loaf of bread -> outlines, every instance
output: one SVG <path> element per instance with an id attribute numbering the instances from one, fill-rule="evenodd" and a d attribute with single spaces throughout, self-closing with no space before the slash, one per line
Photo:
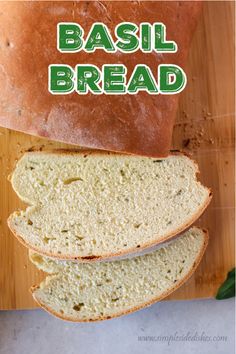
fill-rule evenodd
<path id="1" fill-rule="evenodd" d="M 132 312 L 149 305 L 164 298 L 184 283 L 196 269 L 204 253 L 208 240 L 207 232 L 194 227 L 162 248 L 146 255 L 130 259 L 111 262 L 88 264 L 81 264 L 68 261 L 57 261 L 34 253 L 30 254 L 31 261 L 40 269 L 51 274 L 38 286 L 32 287 L 32 294 L 37 303 L 52 314 L 63 319 L 80 322 L 104 320 Z"/>
<path id="2" fill-rule="evenodd" d="M 145 157 L 121 155 L 113 153 L 85 152 L 28 152 L 19 160 L 11 177 L 11 182 L 15 191 L 22 200 L 31 205 L 24 211 L 17 211 L 10 216 L 8 222 L 11 230 L 23 244 L 40 253 L 54 257 L 65 259 L 75 259 L 83 261 L 94 261 L 127 254 L 145 249 L 165 241 L 186 229 L 198 218 L 207 206 L 211 198 L 211 192 L 197 180 L 196 175 L 198 168 L 195 162 L 183 154 L 176 153 L 162 160 Z"/>
<path id="3" fill-rule="evenodd" d="M 158 157 L 167 156 L 170 148 L 172 131 L 177 105 L 178 95 L 151 95 L 141 91 L 136 95 L 79 95 L 75 92 L 68 95 L 52 95 L 48 90 L 48 65 L 53 64 L 67 64 L 74 68 L 76 64 L 93 64 L 100 68 L 104 64 L 125 64 L 128 71 L 128 80 L 136 64 L 147 64 L 155 76 L 159 64 L 175 64 L 184 68 L 191 38 L 201 9 L 201 1 L 129 1 L 125 3 L 121 1 L 21 1 L 1 1 L 0 39 L 1 46 L 0 55 L 0 126 L 13 129 L 59 141 L 92 148 Z M 104 22 L 114 36 L 115 26 L 122 22 L 132 22 L 139 26 L 141 22 L 163 22 L 167 29 L 167 40 L 173 40 L 178 44 L 177 53 L 144 53 L 140 50 L 131 54 L 119 52 L 109 54 L 100 49 L 90 54 L 83 52 L 75 53 L 62 53 L 57 50 L 56 31 L 58 22 L 75 22 L 80 24 L 86 35 L 94 22 Z"/>

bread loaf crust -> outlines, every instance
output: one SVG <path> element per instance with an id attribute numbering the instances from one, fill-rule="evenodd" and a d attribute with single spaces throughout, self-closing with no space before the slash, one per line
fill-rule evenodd
<path id="1" fill-rule="evenodd" d="M 172 131 L 179 95 L 150 95 L 144 92 L 140 92 L 136 95 L 79 95 L 75 93 L 68 95 L 51 95 L 48 90 L 48 65 L 55 63 L 64 63 L 74 67 L 78 63 L 82 64 L 86 63 L 96 65 L 100 68 L 104 64 L 123 63 L 131 73 L 136 64 L 145 64 L 149 66 L 156 77 L 158 64 L 172 63 L 184 67 L 190 42 L 201 8 L 201 1 L 185 2 L 137 1 L 91 1 L 69 2 L 65 1 L 41 2 L 14 2 L 2 1 L 1 6 L 0 40 L 3 44 L 0 53 L 0 87 L 1 91 L 0 114 L 0 126 L 55 140 L 91 148 L 130 153 L 156 157 L 162 157 L 167 156 L 170 148 Z M 72 20 L 82 26 L 86 34 L 94 22 L 102 22 L 107 25 L 110 31 L 114 34 L 114 29 L 117 24 L 124 21 L 134 22 L 138 25 L 142 22 L 163 22 L 167 29 L 167 39 L 174 40 L 178 46 L 178 51 L 174 53 L 144 53 L 140 50 L 132 54 L 116 53 L 107 53 L 101 49 L 89 54 L 82 51 L 78 53 L 61 53 L 57 50 L 56 39 L 56 25 L 60 22 L 72 22 Z"/>
<path id="2" fill-rule="evenodd" d="M 192 268 L 187 275 L 174 286 L 171 290 L 164 292 L 161 296 L 154 299 L 152 301 L 146 302 L 127 311 L 123 311 L 113 316 L 99 317 L 95 319 L 92 319 L 76 321 L 72 318 L 61 315 L 57 313 L 48 307 L 41 303 L 40 302 L 34 294 L 34 292 L 41 286 L 37 285 L 33 286 L 29 289 L 36 303 L 46 311 L 51 314 L 58 318 L 68 321 L 73 322 L 94 322 L 111 319 L 114 318 L 134 312 L 146 307 L 150 306 L 156 302 L 160 301 L 182 286 L 193 274 L 196 270 L 204 254 L 208 244 L 209 238 L 208 230 L 204 229 L 200 229 L 203 233 L 204 237 L 204 242 L 201 250 L 199 253 L 198 257 L 196 259 Z"/>

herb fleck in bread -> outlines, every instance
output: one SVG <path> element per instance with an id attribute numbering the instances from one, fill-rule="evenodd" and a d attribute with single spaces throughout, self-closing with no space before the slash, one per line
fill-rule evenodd
<path id="1" fill-rule="evenodd" d="M 87 264 L 52 259 L 30 252 L 31 261 L 39 268 L 51 274 L 38 286 L 32 288 L 33 297 L 39 305 L 56 316 L 68 320 L 80 322 L 103 320 L 119 316 L 142 308 L 164 298 L 185 282 L 196 269 L 204 253 L 208 240 L 207 232 L 194 227 L 160 249 L 146 255 L 129 259 L 110 262 Z"/>
<path id="2" fill-rule="evenodd" d="M 159 160 L 152 158 L 95 152 L 61 153 L 30 152 L 25 154 L 19 161 L 11 178 L 12 186 L 20 198 L 31 206 L 24 211 L 13 213 L 9 218 L 9 226 L 13 233 L 28 247 L 42 254 L 63 259 L 76 259 L 84 261 L 88 261 L 119 256 L 142 250 L 160 243 L 181 232 L 188 227 L 197 219 L 207 206 L 211 198 L 210 190 L 200 184 L 196 177 L 198 166 L 187 156 L 180 154 L 174 154 L 163 160 Z"/>

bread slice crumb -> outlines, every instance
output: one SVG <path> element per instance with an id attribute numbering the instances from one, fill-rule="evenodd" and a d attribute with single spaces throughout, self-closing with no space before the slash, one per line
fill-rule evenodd
<path id="1" fill-rule="evenodd" d="M 198 167 L 191 159 L 182 154 L 174 154 L 162 160 L 151 158 L 97 152 L 87 153 L 64 153 L 28 152 L 20 159 L 11 177 L 12 186 L 20 198 L 30 205 L 25 211 L 13 213 L 9 218 L 8 223 L 10 228 L 23 244 L 40 253 L 62 259 L 79 259 L 87 262 L 123 255 L 142 250 L 162 242 L 181 232 L 192 224 L 201 214 L 209 203 L 211 196 L 210 190 L 202 185 L 196 178 Z"/>
<path id="2" fill-rule="evenodd" d="M 80 322 L 104 320 L 132 312 L 149 305 L 164 298 L 184 283 L 196 269 L 203 255 L 208 242 L 208 235 L 206 231 L 193 227 L 182 235 L 161 248 L 151 253 L 130 259 L 90 264 L 85 264 L 69 261 L 61 261 L 48 258 L 30 251 L 30 260 L 40 269 L 51 274 L 38 286 L 32 288 L 32 294 L 37 303 L 52 314 L 63 319 Z"/>

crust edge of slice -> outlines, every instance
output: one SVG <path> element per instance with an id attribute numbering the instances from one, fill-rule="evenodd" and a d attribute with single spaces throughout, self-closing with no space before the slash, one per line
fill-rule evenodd
<path id="1" fill-rule="evenodd" d="M 128 310 L 118 312 L 114 315 L 110 316 L 103 316 L 92 318 L 78 320 L 71 317 L 64 316 L 58 313 L 50 308 L 44 304 L 42 304 L 35 294 L 36 290 L 40 288 L 40 285 L 34 285 L 29 289 L 32 295 L 35 302 L 42 308 L 49 313 L 56 317 L 66 321 L 73 322 L 96 322 L 116 318 L 128 314 L 135 312 L 151 305 L 163 299 L 172 293 L 179 288 L 190 279 L 190 278 L 196 270 L 198 266 L 201 261 L 207 247 L 209 239 L 209 235 L 208 230 L 197 227 L 196 228 L 201 231 L 204 238 L 202 246 L 190 270 L 187 275 L 186 275 L 179 281 L 170 289 L 164 292 L 162 295 L 152 299 L 151 301 L 144 302 L 139 306 L 135 306 Z M 47 276 L 50 278 L 53 274 Z"/>

